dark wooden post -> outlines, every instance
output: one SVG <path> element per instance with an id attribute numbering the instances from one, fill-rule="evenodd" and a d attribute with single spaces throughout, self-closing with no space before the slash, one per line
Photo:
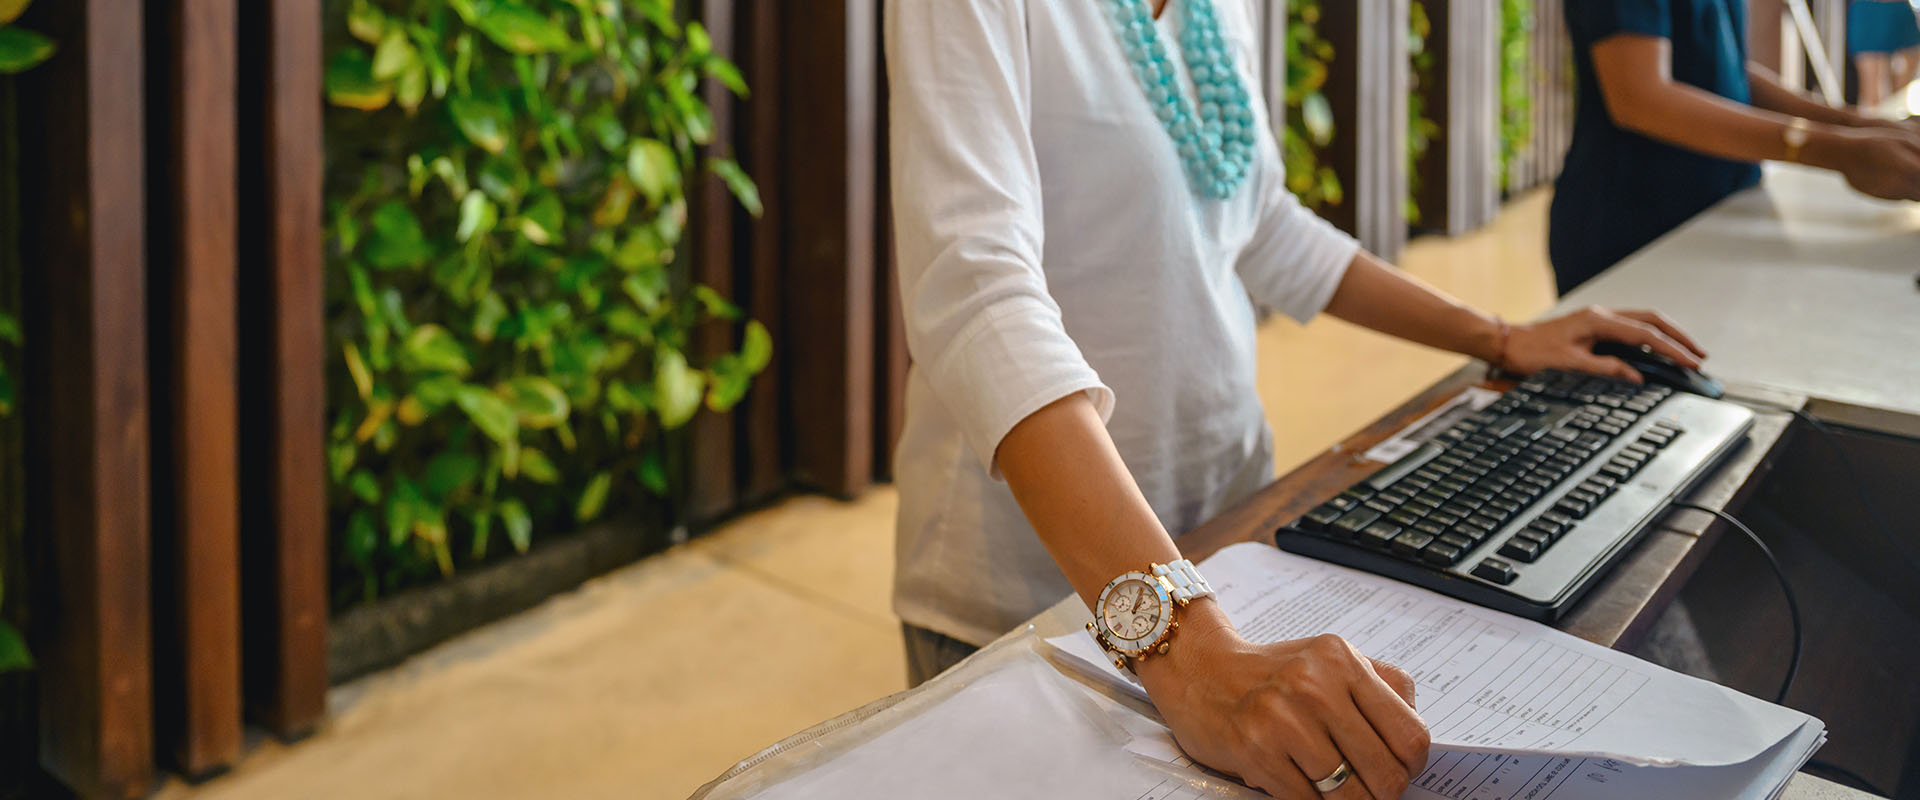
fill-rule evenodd
<path id="1" fill-rule="evenodd" d="M 1455 236 L 1488 224 L 1498 212 L 1500 6 L 1496 0 L 1426 0 L 1433 28 L 1427 44 L 1436 62 L 1437 85 L 1426 88 L 1429 110 L 1441 128 L 1423 159 L 1415 167 L 1424 177 L 1420 200 L 1427 224 Z"/>
<path id="2" fill-rule="evenodd" d="M 154 528 L 157 706 L 158 736 L 183 773 L 197 776 L 226 767 L 241 755 L 236 349 L 236 236 L 235 109 L 237 26 L 235 0 L 171 0 L 153 5 L 149 105 L 153 163 L 150 202 L 154 339 L 155 423 Z"/>
<path id="3" fill-rule="evenodd" d="M 687 514 L 696 523 L 717 518 L 737 505 L 735 415 L 702 410 L 691 423 L 690 485 Z M 693 278 L 727 296 L 734 296 L 735 216 L 737 204 L 723 181 L 703 171 L 692 184 L 696 188 L 689 198 L 694 217 Z M 731 57 L 735 50 L 734 0 L 702 0 L 698 12 L 717 53 Z M 717 144 L 732 142 L 734 130 L 733 95 L 716 81 L 708 81 L 703 96 L 713 115 L 713 141 Z M 730 323 L 707 324 L 695 332 L 694 347 L 700 357 L 710 358 L 735 348 L 737 338 Z M 718 155 L 730 155 L 723 144 L 716 148 Z"/>
<path id="4" fill-rule="evenodd" d="M 22 23 L 52 36 L 61 48 L 54 58 L 21 77 L 22 209 L 25 314 L 29 346 L 29 452 L 29 535 L 44 549 L 33 631 L 41 689 L 41 759 L 48 771 L 84 795 L 134 797 L 151 789 L 153 754 L 149 548 L 149 466 L 145 248 L 142 5 L 108 0 L 70 0 L 32 5 Z"/>
<path id="5" fill-rule="evenodd" d="M 242 557 L 247 576 L 243 621 L 246 704 L 251 714 L 283 738 L 304 735 L 324 716 L 327 684 L 327 511 L 325 502 L 323 333 L 321 0 L 251 0 L 241 3 L 241 161 L 242 165 L 241 246 L 245 268 L 241 280 L 242 406 Z"/>
<path id="6" fill-rule="evenodd" d="M 856 493 L 872 481 L 875 308 L 876 64 L 879 51 L 876 3 L 871 0 L 844 0 L 805 7 L 785 6 L 785 75 L 805 77 L 783 85 L 783 197 L 786 251 L 786 314 L 782 340 L 789 345 L 787 396 L 791 412 L 796 477 L 804 484 L 845 497 Z"/>
<path id="7" fill-rule="evenodd" d="M 1371 251 L 1389 260 L 1397 258 L 1406 241 L 1407 145 L 1409 70 L 1406 36 L 1409 10 L 1408 0 L 1353 0 L 1322 3 L 1321 33 L 1333 43 L 1336 52 L 1325 90 L 1334 114 L 1337 135 L 1330 150 L 1332 165 L 1346 187 L 1345 202 L 1326 212 L 1327 219 L 1356 236 Z"/>
<path id="8" fill-rule="evenodd" d="M 746 0 L 737 30 L 746 44 L 738 48 L 741 68 L 753 92 L 743 105 L 739 139 L 741 163 L 758 184 L 766 210 L 764 217 L 749 224 L 740 242 L 748 251 L 736 297 L 751 317 L 760 320 L 775 335 L 773 360 L 756 378 L 740 409 L 740 437 L 744 439 L 741 500 L 749 504 L 771 497 L 786 486 L 789 466 L 788 420 L 786 404 L 788 361 L 794 343 L 785 336 L 784 247 L 782 220 L 787 212 L 781 158 L 784 136 L 781 115 L 783 93 L 782 44 L 784 37 L 780 0 Z"/>

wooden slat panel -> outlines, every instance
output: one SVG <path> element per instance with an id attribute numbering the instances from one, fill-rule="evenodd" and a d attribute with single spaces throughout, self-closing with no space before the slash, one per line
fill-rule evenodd
<path id="1" fill-rule="evenodd" d="M 36 585 L 34 632 L 41 697 L 40 760 L 49 771 L 84 795 L 130 797 L 149 791 L 153 760 L 149 568 L 148 391 L 146 351 L 142 7 L 108 0 L 33 3 L 21 24 L 52 36 L 61 48 L 58 55 L 21 78 L 22 191 L 34 199 L 22 205 L 28 362 L 29 464 L 29 529 L 45 549 L 46 578 Z"/>
<path id="2" fill-rule="evenodd" d="M 787 334 L 791 383 L 787 386 L 791 413 L 796 478 L 806 485 L 847 497 L 868 485 L 873 472 L 874 268 L 877 4 L 869 0 L 844 0 L 838 3 L 786 8 L 786 74 L 805 77 L 783 86 L 784 117 L 808 122 L 785 127 L 783 193 L 786 206 Z"/>
<path id="3" fill-rule="evenodd" d="M 720 517 L 734 508 L 737 501 L 734 415 L 702 410 L 691 423 L 690 482 L 687 515 L 696 524 Z M 723 181 L 701 170 L 704 176 L 693 181 L 693 272 L 694 279 L 729 297 L 734 296 L 734 226 L 736 203 Z M 701 0 L 700 19 L 710 34 L 715 52 L 730 57 L 734 51 L 734 0 Z M 734 133 L 733 95 L 717 81 L 708 81 L 702 94 L 712 113 L 714 143 L 731 143 Z M 704 325 L 694 333 L 694 351 L 703 359 L 710 359 L 735 348 L 737 337 L 730 322 Z M 729 156 L 727 145 L 719 145 L 716 155 Z"/>
<path id="4" fill-rule="evenodd" d="M 893 474 L 893 450 L 904 424 L 906 381 L 909 364 L 891 213 L 890 146 L 887 129 L 889 88 L 883 49 L 876 37 L 874 44 L 877 77 L 876 100 L 876 222 L 874 235 L 877 270 L 875 293 L 876 350 L 875 356 L 874 479 L 891 481 Z"/>
<path id="5" fill-rule="evenodd" d="M 242 272 L 242 476 L 242 557 L 249 580 L 243 587 L 245 698 L 249 713 L 282 737 L 304 736 L 324 715 L 326 685 L 327 564 L 324 443 L 322 171 L 320 0 L 263 0 L 241 3 L 242 193 L 242 254 L 250 268 Z"/>
<path id="6" fill-rule="evenodd" d="M 738 29 L 745 44 L 739 48 L 741 67 L 752 91 L 740 119 L 741 164 L 758 182 L 767 214 L 749 224 L 741 241 L 747 251 L 738 298 L 750 317 L 760 320 L 774 335 L 774 359 L 756 379 L 739 412 L 743 459 L 740 499 L 749 504 L 769 498 L 786 486 L 789 466 L 785 401 L 788 352 L 793 344 L 786 335 L 783 285 L 784 245 L 781 221 L 786 213 L 780 157 L 782 148 L 781 103 L 782 18 L 779 0 L 745 0 Z"/>
<path id="7" fill-rule="evenodd" d="M 1491 0 L 1428 0 L 1428 11 L 1434 27 L 1427 43 L 1435 62 L 1436 86 L 1423 87 L 1427 92 L 1427 108 L 1441 130 L 1416 168 L 1423 176 L 1420 204 L 1425 216 L 1423 223 L 1455 236 L 1490 223 L 1498 211 L 1499 103 L 1499 7 Z"/>
<path id="8" fill-rule="evenodd" d="M 1406 37 L 1409 0 L 1355 0 L 1322 4 L 1322 34 L 1333 43 L 1335 54 L 1325 89 L 1334 115 L 1336 134 L 1329 156 L 1346 189 L 1344 202 L 1326 211 L 1328 220 L 1357 237 L 1369 250 L 1393 261 L 1405 245 L 1407 231 L 1404 201 L 1407 195 L 1407 95 L 1409 70 Z"/>
<path id="9" fill-rule="evenodd" d="M 172 0 L 150 5 L 153 54 L 149 101 L 154 149 L 150 214 L 152 238 L 153 375 L 164 391 L 155 393 L 154 536 L 158 737 L 180 771 L 201 776 L 232 763 L 241 753 L 235 280 L 236 276 L 235 87 L 236 10 L 234 0 Z"/>

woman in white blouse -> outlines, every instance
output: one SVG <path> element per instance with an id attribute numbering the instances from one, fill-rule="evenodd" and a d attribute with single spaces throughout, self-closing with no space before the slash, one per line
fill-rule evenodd
<path id="1" fill-rule="evenodd" d="M 1271 480 L 1270 436 L 1255 389 L 1255 303 L 1305 322 L 1320 312 L 1426 345 L 1479 357 L 1520 374 L 1555 366 L 1638 379 L 1623 362 L 1591 354 L 1597 338 L 1647 345 L 1690 367 L 1701 357 L 1696 346 L 1655 313 L 1593 309 L 1539 323 L 1509 326 L 1398 272 L 1298 205 L 1285 185 L 1269 130 L 1256 79 L 1251 0 L 888 0 L 885 7 L 897 252 L 912 367 L 895 474 L 901 497 L 896 597 L 916 684 L 1074 590 L 1090 605 L 1115 575 L 1181 558 L 1170 532 L 1185 531 Z M 1396 797 L 1425 764 L 1427 739 L 1406 673 L 1365 658 L 1334 636 L 1257 646 L 1239 637 L 1213 601 L 1190 604 L 1167 654 L 1137 661 L 1137 673 L 1189 755 L 1280 797 Z"/>

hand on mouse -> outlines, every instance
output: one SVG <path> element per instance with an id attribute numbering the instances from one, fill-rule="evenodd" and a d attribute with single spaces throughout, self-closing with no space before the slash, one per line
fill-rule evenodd
<path id="1" fill-rule="evenodd" d="M 1497 358 L 1496 366 L 1513 373 L 1525 375 L 1547 368 L 1562 368 L 1641 383 L 1644 379 L 1638 372 L 1618 358 L 1595 355 L 1592 348 L 1599 341 L 1616 341 L 1635 346 L 1645 346 L 1686 368 L 1696 369 L 1707 355 L 1690 337 L 1659 313 L 1645 310 L 1617 310 L 1594 306 L 1576 312 L 1530 324 L 1514 326 L 1508 335 L 1503 354 Z"/>

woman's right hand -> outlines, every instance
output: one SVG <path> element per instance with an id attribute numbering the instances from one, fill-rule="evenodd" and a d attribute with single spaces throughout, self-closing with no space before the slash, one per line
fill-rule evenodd
<path id="1" fill-rule="evenodd" d="M 1342 638 L 1331 634 L 1265 645 L 1251 644 L 1236 633 L 1212 600 L 1189 605 L 1168 655 L 1147 657 L 1135 669 L 1183 749 L 1196 760 L 1279 798 L 1313 800 L 1322 797 L 1312 782 L 1330 776 L 1344 760 L 1354 773 L 1341 787 L 1323 796 L 1334 800 L 1397 799 L 1426 765 L 1431 737 L 1414 708 L 1414 681 L 1401 669 L 1363 656 Z"/>
<path id="2" fill-rule="evenodd" d="M 1920 135 L 1883 127 L 1845 129 L 1841 134 L 1845 139 L 1836 166 L 1855 190 L 1879 198 L 1891 200 L 1920 200 Z"/>

